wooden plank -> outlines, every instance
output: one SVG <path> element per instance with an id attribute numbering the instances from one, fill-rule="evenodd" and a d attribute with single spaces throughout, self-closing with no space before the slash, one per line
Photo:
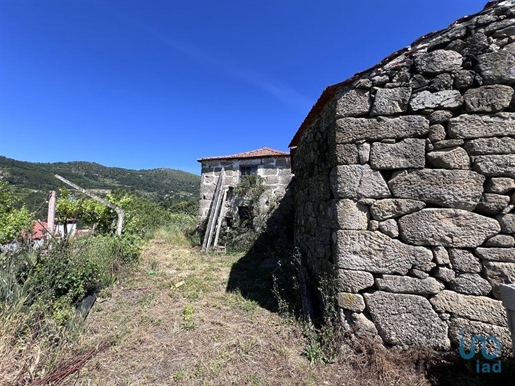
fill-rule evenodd
<path id="1" fill-rule="evenodd" d="M 209 248 L 208 246 L 212 231 L 213 224 L 217 209 L 218 198 L 220 194 L 224 179 L 225 175 L 225 171 L 223 167 L 219 176 L 211 204 L 211 207 L 208 218 L 208 222 L 207 224 L 202 247 L 202 251 L 207 253 Z"/>
<path id="2" fill-rule="evenodd" d="M 221 204 L 220 212 L 218 216 L 218 219 L 216 227 L 216 232 L 214 241 L 213 246 L 216 247 L 218 246 L 218 241 L 220 233 L 222 220 L 223 219 L 224 211 L 224 204 L 226 200 L 228 190 L 226 189 L 225 189 Z"/>
<path id="3" fill-rule="evenodd" d="M 225 172 L 226 171 L 222 170 L 221 183 L 219 193 L 217 197 L 215 209 L 213 215 L 213 221 L 211 227 L 209 236 L 206 248 L 206 253 L 208 253 L 211 246 L 212 239 L 214 234 L 217 221 L 218 218 L 220 213 L 222 200 L 222 189 L 224 184 L 225 178 Z"/>

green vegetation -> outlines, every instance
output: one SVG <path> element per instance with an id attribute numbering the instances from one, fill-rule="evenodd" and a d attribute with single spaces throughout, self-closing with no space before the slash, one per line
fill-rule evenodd
<path id="1" fill-rule="evenodd" d="M 30 229 L 32 217 L 27 208 L 23 206 L 17 209 L 15 205 L 18 201 L 15 196 L 10 185 L 4 182 L 0 181 L 0 244 L 2 244 L 19 238 L 23 229 Z"/>
<path id="2" fill-rule="evenodd" d="M 118 190 L 106 196 L 107 200 L 125 210 L 125 221 L 122 235 L 113 234 L 113 221 L 116 217 L 113 210 L 89 198 L 82 196 L 76 197 L 66 189 L 60 189 L 56 205 L 56 218 L 58 223 L 70 218 L 78 219 L 82 225 L 91 226 L 95 230 L 86 235 L 47 239 L 41 247 L 33 247 L 30 239 L 23 239 L 21 230 L 32 223 L 32 215 L 25 207 L 15 208 L 15 193 L 9 184 L 0 181 L 0 234 L 4 242 L 19 238 L 18 247 L 3 250 L 0 254 L 0 318 L 3 322 L 0 328 L 0 357 L 9 357 L 29 343 L 49 356 L 41 364 L 41 371 L 50 371 L 55 364 L 51 352 L 60 353 L 80 329 L 82 319 L 80 313 L 76 310 L 87 295 L 110 287 L 117 281 L 119 276 L 137 263 L 146 239 L 162 232 L 166 233 L 169 240 L 187 244 L 191 238 L 195 224 L 195 217 L 184 213 L 173 213 L 153 201 L 126 191 Z M 25 374 L 28 369 L 21 369 L 20 374 Z M 158 323 L 157 319 L 152 319 L 151 323 Z"/>
<path id="3" fill-rule="evenodd" d="M 164 168 L 149 170 L 133 170 L 103 166 L 96 163 L 84 162 L 50 163 L 35 163 L 19 161 L 0 156 L 0 180 L 4 180 L 13 186 L 16 193 L 29 210 L 34 211 L 44 202 L 50 190 L 54 190 L 64 185 L 55 178 L 53 174 L 59 174 L 86 189 L 92 190 L 100 194 L 116 190 L 124 190 L 136 195 L 161 204 L 172 211 L 179 211 L 191 214 L 196 214 L 199 190 L 200 176 L 182 171 Z"/>

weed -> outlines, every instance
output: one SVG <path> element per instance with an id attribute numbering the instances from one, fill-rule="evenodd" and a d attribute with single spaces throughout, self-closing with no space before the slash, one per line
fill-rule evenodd
<path id="1" fill-rule="evenodd" d="M 189 305 L 186 305 L 183 310 L 182 321 L 183 319 L 183 327 L 188 330 L 192 329 L 196 327 L 196 325 L 193 319 L 194 314 L 195 310 L 193 306 Z"/>

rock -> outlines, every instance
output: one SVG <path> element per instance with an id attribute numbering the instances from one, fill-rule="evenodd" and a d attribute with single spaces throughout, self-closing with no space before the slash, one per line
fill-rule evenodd
<path id="1" fill-rule="evenodd" d="M 407 245 L 395 239 L 393 239 L 379 232 L 344 230 L 338 230 L 333 236 L 335 254 L 337 257 L 337 266 L 344 269 L 368 271 L 368 272 L 398 274 L 406 275 L 412 267 L 416 268 L 431 262 L 432 258 L 432 252 L 426 248 Z"/>
<path id="2" fill-rule="evenodd" d="M 387 344 L 398 345 L 431 347 L 435 349 L 444 350 L 448 349 L 451 345 L 447 336 L 447 324 L 439 319 L 438 315 L 434 312 L 428 300 L 421 296 L 409 294 L 395 294 L 379 291 L 371 294 L 365 294 L 365 300 L 369 311 L 380 335 Z"/>
<path id="3" fill-rule="evenodd" d="M 489 282 L 493 286 L 492 293 L 497 299 L 501 299 L 499 284 L 506 284 L 515 282 L 515 264 L 510 262 L 500 262 L 483 260 L 483 269 L 482 274 Z"/>
<path id="4" fill-rule="evenodd" d="M 465 90 L 470 88 L 473 86 L 475 78 L 475 74 L 473 71 L 467 70 L 461 70 L 455 75 L 454 82 L 453 84 L 456 89 L 461 90 Z"/>
<path id="5" fill-rule="evenodd" d="M 458 109 L 463 103 L 463 98 L 459 91 L 455 90 L 446 90 L 433 93 L 426 91 L 422 91 L 413 95 L 409 104 L 412 111 L 417 111 L 429 109 Z"/>
<path id="6" fill-rule="evenodd" d="M 453 116 L 452 112 L 447 110 L 437 110 L 433 112 L 428 116 L 428 117 L 430 124 L 430 125 L 441 124 L 445 122 Z M 446 138 L 441 138 L 444 139 Z"/>
<path id="7" fill-rule="evenodd" d="M 366 142 L 358 144 L 357 143 L 359 162 L 360 164 L 364 164 L 369 162 L 370 154 L 370 144 Z"/>
<path id="8" fill-rule="evenodd" d="M 440 206 L 471 210 L 475 207 L 481 198 L 483 191 L 484 176 L 471 171 L 465 170 L 424 169 L 422 170 L 417 170 L 395 176 L 389 181 L 389 185 L 393 193 L 394 197 L 411 199 L 423 201 Z"/>
<path id="9" fill-rule="evenodd" d="M 509 235 L 507 235 L 500 234 L 494 236 L 487 240 L 483 243 L 483 246 L 488 247 L 499 247 L 510 248 L 515 246 L 515 241 L 513 237 Z"/>
<path id="10" fill-rule="evenodd" d="M 496 217 L 500 224 L 502 233 L 515 233 L 515 213 L 510 213 L 506 214 L 500 215 Z"/>
<path id="11" fill-rule="evenodd" d="M 446 72 L 456 72 L 460 70 L 463 59 L 462 55 L 455 51 L 439 49 L 431 52 L 422 54 L 415 58 L 415 67 L 417 71 L 423 74 L 435 75 Z"/>
<path id="12" fill-rule="evenodd" d="M 419 74 L 414 74 L 411 79 L 410 83 L 412 87 L 413 90 L 425 89 L 430 84 L 430 80 Z"/>
<path id="13" fill-rule="evenodd" d="M 485 187 L 485 191 L 492 193 L 504 194 L 508 193 L 515 188 L 515 180 L 512 178 L 501 177 L 495 178 L 495 177 L 487 180 Z"/>
<path id="14" fill-rule="evenodd" d="M 512 87 L 504 85 L 488 85 L 477 88 L 467 90 L 463 96 L 464 98 L 464 107 L 466 112 L 498 112 L 503 110 L 509 106 L 514 92 Z"/>
<path id="15" fill-rule="evenodd" d="M 355 82 L 354 87 L 360 89 L 370 89 L 372 86 L 373 85 L 371 80 L 369 79 L 360 79 Z"/>
<path id="16" fill-rule="evenodd" d="M 509 113 L 504 112 L 491 115 L 475 115 L 463 114 L 457 117 L 449 119 L 447 127 L 448 135 L 453 138 L 475 139 L 481 137 L 489 137 L 515 135 L 515 113 Z"/>
<path id="17" fill-rule="evenodd" d="M 478 335 L 485 337 L 491 336 L 498 340 L 501 344 L 501 356 L 504 357 L 512 355 L 512 346 L 509 328 L 498 326 L 493 324 L 467 320 L 463 318 L 453 318 L 449 328 L 449 336 L 453 345 L 458 346 L 462 340 L 466 353 L 470 353 L 470 343 L 473 337 Z M 495 348 L 493 348 L 488 353 L 495 353 Z"/>
<path id="18" fill-rule="evenodd" d="M 362 271 L 354 271 L 350 270 L 338 269 L 338 289 L 344 292 L 356 293 L 362 290 L 374 286 L 374 278 L 372 274 L 368 272 Z"/>
<path id="19" fill-rule="evenodd" d="M 453 81 L 453 79 L 451 75 L 447 73 L 443 73 L 438 75 L 431 81 L 429 88 L 430 91 L 437 91 L 448 90 L 452 89 Z"/>
<path id="20" fill-rule="evenodd" d="M 378 231 L 379 229 L 379 222 L 375 220 L 370 220 L 368 230 L 373 231 Z"/>
<path id="21" fill-rule="evenodd" d="M 515 264 L 507 262 L 483 260 L 483 275 L 488 281 L 492 286 L 492 293 L 497 299 L 501 299 L 501 292 L 499 289 L 499 284 L 507 284 L 515 282 Z"/>
<path id="22" fill-rule="evenodd" d="M 358 312 L 362 312 L 365 308 L 365 303 L 363 299 L 362 295 L 351 293 L 340 292 L 338 295 L 338 304 L 341 308 L 352 311 Z"/>
<path id="23" fill-rule="evenodd" d="M 470 165 L 470 160 L 468 154 L 464 149 L 460 147 L 445 149 L 431 152 L 427 154 L 427 159 L 429 163 L 433 166 L 437 168 L 454 169 L 469 169 Z"/>
<path id="24" fill-rule="evenodd" d="M 382 198 L 391 196 L 390 192 L 386 183 L 380 172 L 372 170 L 368 164 L 362 165 L 339 165 L 332 169 L 330 175 L 330 183 L 332 191 L 335 197 L 340 198 L 352 198 L 356 199 L 363 198 Z"/>
<path id="25" fill-rule="evenodd" d="M 386 89 L 382 88 L 377 90 L 370 116 L 387 115 L 391 115 L 406 112 L 411 93 L 411 87 L 397 87 L 399 88 Z"/>
<path id="26" fill-rule="evenodd" d="M 361 229 L 366 230 L 368 227 L 368 222 L 369 218 L 368 207 L 364 205 L 358 203 L 353 200 L 347 199 L 343 199 L 341 200 L 336 200 L 335 207 L 336 205 L 336 218 L 337 228 L 342 229 L 352 229 L 357 230 Z"/>
<path id="27" fill-rule="evenodd" d="M 358 200 L 358 203 L 364 205 L 369 206 L 373 205 L 376 201 L 375 199 L 367 198 L 362 198 Z"/>
<path id="28" fill-rule="evenodd" d="M 399 219 L 400 234 L 403 241 L 415 245 L 421 245 L 466 248 L 474 248 L 480 245 L 488 238 L 500 232 L 499 223 L 495 220 L 478 214 L 458 209 L 434 209 L 432 208 L 409 214 Z"/>
<path id="29" fill-rule="evenodd" d="M 434 142 L 433 145 L 435 150 L 439 150 L 448 148 L 452 148 L 456 147 L 461 146 L 464 144 L 464 140 L 460 139 L 450 139 L 448 140 L 443 140 Z"/>
<path id="30" fill-rule="evenodd" d="M 480 201 L 476 207 L 475 212 L 488 215 L 493 215 L 497 214 L 501 211 L 508 206 L 510 200 L 509 196 L 495 194 L 489 193 L 484 193 Z"/>
<path id="31" fill-rule="evenodd" d="M 353 313 L 351 319 L 353 330 L 357 336 L 366 336 L 377 337 L 378 333 L 377 329 L 372 321 L 367 318 L 366 316 L 361 313 Z"/>
<path id="32" fill-rule="evenodd" d="M 452 267 L 455 271 L 469 273 L 476 273 L 481 272 L 482 267 L 480 259 L 476 257 L 470 252 L 466 250 L 460 249 L 455 249 L 453 248 L 449 250 L 449 254 L 450 260 Z"/>
<path id="33" fill-rule="evenodd" d="M 337 97 L 336 108 L 336 117 L 357 116 L 361 116 L 366 115 L 369 113 L 371 105 L 370 94 L 367 90 L 359 89 L 353 89 L 349 90 L 342 91 Z"/>
<path id="34" fill-rule="evenodd" d="M 399 236 L 399 231 L 397 223 L 394 219 L 388 219 L 390 220 L 386 220 L 379 223 L 379 230 L 385 234 L 393 238 L 395 238 Z"/>
<path id="35" fill-rule="evenodd" d="M 437 267 L 435 271 L 435 277 L 445 282 L 450 283 L 455 279 L 455 274 L 454 270 L 448 268 L 442 267 Z"/>
<path id="36" fill-rule="evenodd" d="M 515 263 L 515 248 L 494 248 L 496 247 L 488 248 L 479 247 L 475 249 L 476 255 L 485 260 L 506 262 L 510 262 Z M 512 236 L 507 236 L 510 237 Z"/>
<path id="37" fill-rule="evenodd" d="M 407 214 L 417 211 L 424 208 L 427 205 L 422 201 L 407 199 L 382 199 L 374 202 L 370 209 L 371 214 L 374 219 L 380 221 L 401 216 Z"/>
<path id="38" fill-rule="evenodd" d="M 493 137 L 489 138 L 480 138 L 473 140 L 467 141 L 464 147 L 470 156 L 471 155 L 503 154 L 511 154 L 515 153 L 515 139 L 510 137 Z"/>
<path id="39" fill-rule="evenodd" d="M 478 172 L 490 177 L 515 177 L 515 154 L 507 154 L 505 155 L 485 155 L 477 156 L 473 157 L 473 169 Z"/>
<path id="40" fill-rule="evenodd" d="M 336 158 L 335 163 L 339 165 L 346 165 L 359 164 L 359 158 L 357 146 L 354 144 L 336 144 L 336 148 L 335 157 Z"/>
<path id="41" fill-rule="evenodd" d="M 421 295 L 430 295 L 435 294 L 443 290 L 445 286 L 434 278 L 429 277 L 425 279 L 419 279 L 406 276 L 387 275 L 383 275 L 383 278 L 376 278 L 376 287 L 381 290 L 398 293 L 409 293 Z"/>
<path id="42" fill-rule="evenodd" d="M 446 136 L 446 132 L 444 126 L 440 124 L 431 124 L 429 132 L 428 137 L 432 142 L 445 140 Z"/>
<path id="43" fill-rule="evenodd" d="M 445 312 L 450 313 L 458 317 L 461 317 L 477 321 L 495 324 L 501 326 L 507 326 L 507 320 L 506 313 L 500 301 L 482 296 L 476 296 L 459 294 L 453 291 L 445 290 L 433 297 L 430 301 L 434 308 L 438 312 Z"/>
<path id="44" fill-rule="evenodd" d="M 464 145 L 464 140 L 460 139 L 451 139 L 447 140 L 437 141 L 433 143 L 434 149 L 434 150 L 438 150 L 457 147 L 460 146 Z"/>
<path id="45" fill-rule="evenodd" d="M 414 139 L 408 138 L 394 144 L 390 144 L 379 142 L 375 142 L 372 144 L 370 157 L 370 164 L 373 169 L 382 169 L 386 170 L 406 168 L 423 168 L 425 165 L 425 140 L 421 139 Z"/>
<path id="46" fill-rule="evenodd" d="M 439 265 L 446 265 L 450 264 L 450 260 L 448 252 L 445 248 L 441 246 L 437 246 L 432 249 L 434 258 L 434 261 Z"/>
<path id="47" fill-rule="evenodd" d="M 377 75 L 379 76 L 375 76 L 372 78 L 373 86 L 379 86 L 377 87 L 383 86 L 390 81 L 390 79 L 388 75 Z"/>
<path id="48" fill-rule="evenodd" d="M 486 25 L 485 32 L 487 34 L 498 33 L 499 31 L 504 29 L 508 27 L 515 27 L 515 20 L 509 19 L 505 19 L 500 21 L 495 21 L 487 26 Z M 513 34 L 506 35 L 509 36 L 515 34 L 515 31 L 513 31 Z M 508 2 L 508 3 L 511 7 L 513 5 Z M 499 34 L 497 35 L 493 35 L 495 36 L 499 36 Z"/>
<path id="49" fill-rule="evenodd" d="M 399 139 L 409 137 L 423 137 L 429 130 L 429 122 L 425 117 L 421 116 L 412 115 L 410 116 L 404 116 L 396 118 L 341 118 L 336 120 L 336 143 L 353 143 L 361 139 L 372 141 L 379 141 L 386 138 L 392 138 Z"/>
<path id="50" fill-rule="evenodd" d="M 504 50 L 496 52 L 486 53 L 477 57 L 478 63 L 477 70 L 484 80 L 485 84 L 505 84 L 510 85 L 515 83 L 515 56 L 509 52 Z"/>
<path id="51" fill-rule="evenodd" d="M 461 273 L 456 276 L 451 286 L 453 290 L 459 293 L 479 296 L 483 295 L 487 295 L 492 289 L 492 287 L 488 281 L 476 273 Z"/>
<path id="52" fill-rule="evenodd" d="M 421 279 L 425 279 L 429 277 L 429 275 L 428 273 L 418 269 L 415 268 L 408 270 L 408 274 L 417 278 Z"/>

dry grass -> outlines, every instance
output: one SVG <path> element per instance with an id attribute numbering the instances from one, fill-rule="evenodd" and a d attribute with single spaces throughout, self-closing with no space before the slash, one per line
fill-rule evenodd
<path id="1" fill-rule="evenodd" d="M 280 315 L 261 305 L 267 304 L 264 283 L 270 272 L 256 264 L 241 265 L 242 256 L 202 256 L 194 248 L 176 246 L 163 238 L 152 240 L 144 251 L 140 264 L 120 279 L 114 287 L 102 293 L 85 323 L 84 332 L 73 345 L 62 347 L 54 362 L 55 373 L 37 374 L 32 379 L 46 379 L 48 384 L 83 385 L 284 385 L 425 385 L 441 383 L 438 374 L 431 377 L 429 365 L 444 366 L 444 362 L 432 362 L 431 354 L 416 350 L 401 353 L 386 349 L 372 342 L 350 340 L 340 335 L 341 352 L 332 364 L 310 363 L 304 354 L 308 340 L 305 328 L 295 320 Z M 5 365 L 18 363 L 18 371 L 24 366 L 35 369 L 38 348 L 29 345 L 9 361 L 0 360 L 0 371 L 8 371 Z M 249 288 L 244 291 L 227 291 L 228 282 L 235 273 L 254 279 L 254 288 L 260 288 L 260 297 L 248 296 Z M 66 368 L 76 370 L 60 383 L 50 377 L 65 373 Z M 10 371 L 12 381 L 17 373 Z"/>

